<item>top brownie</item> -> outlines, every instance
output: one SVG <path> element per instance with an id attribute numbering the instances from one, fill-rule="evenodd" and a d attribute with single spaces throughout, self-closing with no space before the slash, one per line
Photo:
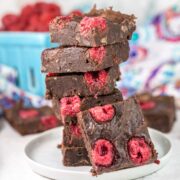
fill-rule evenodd
<path id="1" fill-rule="evenodd" d="M 96 47 L 109 44 L 113 44 L 121 42 L 125 40 L 131 39 L 132 34 L 136 27 L 135 24 L 135 17 L 132 15 L 126 15 L 119 12 L 113 11 L 112 9 L 104 10 L 96 10 L 96 8 L 93 8 L 90 13 L 79 16 L 63 16 L 57 17 L 51 21 L 49 26 L 51 38 L 52 43 L 53 42 L 59 43 L 63 46 L 77 46 Z"/>

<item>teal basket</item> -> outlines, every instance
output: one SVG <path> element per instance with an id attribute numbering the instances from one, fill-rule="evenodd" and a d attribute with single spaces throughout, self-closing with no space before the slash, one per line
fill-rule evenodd
<path id="1" fill-rule="evenodd" d="M 41 54 L 43 50 L 52 46 L 50 42 L 50 40 L 49 33 L 41 33 L 19 32 L 18 33 L 12 32 L 1 32 L 0 35 L 0 64 L 4 64 L 16 69 L 18 74 L 18 76 L 17 85 L 22 89 L 37 95 L 44 96 L 45 90 L 45 77 L 41 72 Z"/>

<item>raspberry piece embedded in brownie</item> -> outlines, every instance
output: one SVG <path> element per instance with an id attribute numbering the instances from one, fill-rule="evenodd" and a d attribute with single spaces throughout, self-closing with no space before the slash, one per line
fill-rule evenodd
<path id="1" fill-rule="evenodd" d="M 144 110 L 148 109 L 146 110 L 150 109 L 155 108 L 156 105 L 155 102 L 151 101 L 144 102 L 140 101 L 140 105 L 143 110 Z"/>
<path id="2" fill-rule="evenodd" d="M 101 106 L 97 106 L 93 108 L 89 109 L 89 110 L 91 114 L 91 115 L 95 121 L 100 122 L 104 122 L 109 121 L 113 118 L 115 113 L 114 109 L 112 105 L 108 104 L 108 105 Z"/>
<path id="3" fill-rule="evenodd" d="M 94 29 L 96 29 L 101 32 L 105 30 L 106 28 L 106 20 L 102 17 L 85 17 L 81 20 L 80 25 L 80 31 L 83 36 L 87 36 L 89 32 L 93 30 Z"/>
<path id="4" fill-rule="evenodd" d="M 112 143 L 107 140 L 103 139 L 100 139 L 95 142 L 94 147 L 92 151 L 92 158 L 93 162 L 97 165 L 103 166 L 107 166 L 111 165 L 114 157 L 114 152 Z"/>
<path id="5" fill-rule="evenodd" d="M 81 137 L 81 132 L 80 128 L 78 124 L 71 124 L 70 126 L 71 134 L 77 137 Z"/>
<path id="6" fill-rule="evenodd" d="M 87 84 L 90 88 L 96 88 L 100 89 L 105 85 L 107 81 L 108 73 L 104 70 L 96 72 L 88 72 L 84 74 L 84 78 Z"/>
<path id="7" fill-rule="evenodd" d="M 19 115 L 22 119 L 31 119 L 39 115 L 38 111 L 33 109 L 29 109 L 31 110 L 20 110 Z"/>
<path id="8" fill-rule="evenodd" d="M 89 50 L 89 54 L 91 59 L 99 64 L 103 62 L 102 61 L 106 53 L 106 49 L 102 46 L 100 47 L 90 48 Z"/>
<path id="9" fill-rule="evenodd" d="M 138 165 L 143 164 L 148 161 L 149 161 L 149 160 L 152 156 L 152 150 L 148 144 L 146 143 L 144 138 L 142 137 L 135 137 L 131 139 L 130 139 L 128 143 L 128 152 L 130 156 L 130 157 L 133 162 L 134 163 Z"/>
<path id="10" fill-rule="evenodd" d="M 61 116 L 70 116 L 72 117 L 76 115 L 76 113 L 80 112 L 80 107 L 81 101 L 79 97 L 78 96 L 75 96 L 71 97 L 65 97 L 60 100 L 60 110 Z"/>
<path id="11" fill-rule="evenodd" d="M 47 130 L 48 129 L 56 127 L 58 125 L 57 120 L 57 118 L 53 115 L 49 115 L 41 117 L 41 122 L 44 126 Z"/>
<path id="12" fill-rule="evenodd" d="M 82 135 L 86 147 L 93 167 L 93 175 L 101 174 L 107 172 L 115 171 L 126 168 L 152 163 L 157 159 L 157 154 L 150 137 L 148 131 L 142 112 L 138 103 L 135 98 L 129 98 L 131 99 L 110 104 L 107 106 L 110 112 L 110 117 L 114 112 L 114 116 L 111 121 L 107 121 L 100 123 L 94 119 L 90 111 L 90 110 L 81 111 L 77 115 L 78 123 L 80 127 Z M 97 108 L 96 114 L 96 118 L 99 118 L 99 120 L 106 119 L 106 115 L 101 117 L 101 113 L 102 109 L 98 110 Z"/>

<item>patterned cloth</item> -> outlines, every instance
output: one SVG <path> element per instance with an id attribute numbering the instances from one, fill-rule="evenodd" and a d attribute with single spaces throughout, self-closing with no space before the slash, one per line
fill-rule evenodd
<path id="1" fill-rule="evenodd" d="M 148 91 L 154 94 L 159 95 L 174 95 L 178 103 L 180 99 L 180 89 L 177 85 L 180 79 L 180 11 L 178 12 L 176 8 L 171 8 L 164 12 L 159 14 L 152 18 L 151 22 L 145 26 L 139 27 L 133 35 L 132 41 L 130 43 L 131 48 L 129 60 L 120 66 L 122 74 L 121 81 L 116 84 L 122 91 L 124 96 L 127 97 L 131 96 L 137 93 Z"/>

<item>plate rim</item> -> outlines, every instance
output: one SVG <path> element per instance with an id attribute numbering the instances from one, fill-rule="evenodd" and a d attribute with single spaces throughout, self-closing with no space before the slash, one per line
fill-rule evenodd
<path id="1" fill-rule="evenodd" d="M 46 170 L 54 172 L 57 172 L 65 174 L 69 173 L 72 174 L 85 175 L 89 175 L 90 173 L 91 172 L 82 171 L 78 171 L 62 169 L 59 169 L 42 164 L 39 163 L 30 158 L 30 157 L 28 154 L 28 150 L 29 146 L 39 139 L 43 137 L 49 135 L 47 134 L 52 134 L 53 131 L 57 131 L 63 128 L 64 127 L 59 127 L 52 129 L 42 133 L 28 141 L 25 146 L 24 149 L 24 153 L 26 161 L 27 159 L 28 164 L 32 170 L 33 171 L 38 174 L 42 176 L 49 177 L 42 174 L 35 170 L 35 167 L 41 168 L 41 170 Z M 172 145 L 171 141 L 167 135 L 155 129 L 151 128 L 148 127 L 148 131 L 151 132 L 155 133 L 158 135 L 159 135 L 165 139 L 168 144 L 168 149 L 166 153 L 163 157 L 160 158 L 160 161 L 165 161 L 169 159 L 167 158 L 171 155 L 172 151 Z M 133 167 L 132 168 L 139 168 L 145 167 L 153 165 L 153 163 L 149 164 L 147 164 L 143 166 Z M 162 168 L 165 164 L 162 165 L 151 173 L 147 174 L 148 175 L 149 175 L 157 171 Z M 125 171 L 131 169 L 131 168 L 126 168 L 128 169 L 123 169 L 120 171 Z M 118 171 L 113 171 L 115 172 L 110 172 L 113 173 L 118 173 Z"/>

